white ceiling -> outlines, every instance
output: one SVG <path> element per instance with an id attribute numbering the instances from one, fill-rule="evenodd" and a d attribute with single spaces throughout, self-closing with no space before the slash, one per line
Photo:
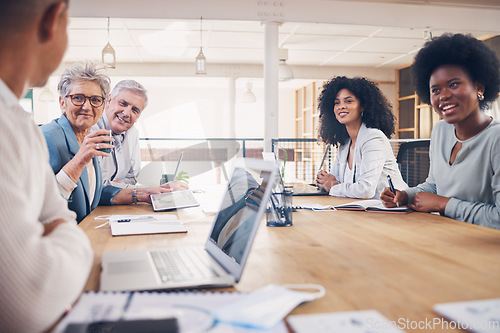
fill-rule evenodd
<path id="1" fill-rule="evenodd" d="M 291 23 L 286 22 L 279 27 L 279 46 L 288 49 L 288 64 L 307 66 L 351 66 L 374 67 L 384 66 L 393 68 L 410 63 L 416 51 L 423 45 L 425 29 L 306 23 Z M 200 20 L 123 19 L 111 18 L 110 22 L 109 41 L 117 53 L 117 62 L 134 63 L 169 62 L 178 63 L 193 62 L 200 49 Z M 202 44 L 204 53 L 209 63 L 230 64 L 263 64 L 264 54 L 264 25 L 260 22 L 238 21 L 202 21 Z M 72 18 L 69 28 L 69 46 L 64 62 L 69 62 L 100 58 L 102 49 L 108 40 L 107 25 L 107 18 Z M 477 37 L 483 37 L 493 33 L 490 31 L 446 31 L 450 32 L 468 32 Z M 433 30 L 432 35 L 440 35 L 445 31 Z"/>
<path id="2" fill-rule="evenodd" d="M 269 16 L 280 16 L 279 47 L 288 49 L 288 64 L 292 66 L 314 66 L 367 67 L 385 69 L 390 69 L 411 63 L 415 52 L 423 45 L 425 31 L 429 25 L 434 36 L 447 32 L 471 33 L 478 38 L 500 34 L 500 0 L 434 0 L 367 0 L 361 1 L 305 0 L 220 0 L 216 2 L 201 0 L 179 1 L 143 0 L 139 3 L 134 0 L 77 0 L 71 2 L 68 51 L 64 58 L 65 63 L 101 58 L 101 51 L 108 40 L 108 22 L 106 14 L 111 11 L 109 41 L 116 51 L 117 63 L 140 64 L 165 63 L 193 63 L 200 47 L 200 19 L 194 18 L 202 16 L 202 44 L 208 64 L 264 65 L 265 22 L 273 20 Z M 306 10 L 305 3 L 309 3 L 315 10 Z M 288 21 L 299 17 L 304 21 L 296 22 Z M 416 15 L 401 16 L 408 11 Z M 247 7 L 256 12 L 248 13 Z"/>

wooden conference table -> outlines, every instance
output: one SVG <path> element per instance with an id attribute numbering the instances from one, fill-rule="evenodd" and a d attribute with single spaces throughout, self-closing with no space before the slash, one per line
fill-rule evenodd
<path id="1" fill-rule="evenodd" d="M 263 220 L 241 280 L 236 286 L 225 290 L 252 291 L 269 284 L 297 284 L 314 283 L 323 285 L 326 289 L 326 296 L 296 308 L 291 314 L 303 314 L 375 309 L 392 321 L 422 321 L 440 318 L 433 310 L 433 305 L 439 303 L 496 298 L 500 298 L 500 231 L 456 221 L 436 215 L 423 213 L 397 214 L 339 211 L 328 212 L 304 210 L 293 212 L 293 226 L 281 228 L 266 227 Z M 186 225 L 188 232 L 183 234 L 166 234 L 112 237 L 108 226 L 95 229 L 103 220 L 93 220 L 96 216 L 108 214 L 153 214 L 151 206 L 144 204 L 96 208 L 80 225 L 90 239 L 94 252 L 94 265 L 85 290 L 99 290 L 101 256 L 103 252 L 178 246 L 204 245 L 215 215 L 205 215 L 200 207 L 179 210 L 175 212 Z M 294 205 L 316 202 L 322 205 L 347 203 L 353 199 L 324 197 L 293 197 Z M 426 332 L 429 330 L 413 330 L 405 328 L 407 332 Z M 439 332 L 461 332 L 458 330 L 439 330 Z"/>

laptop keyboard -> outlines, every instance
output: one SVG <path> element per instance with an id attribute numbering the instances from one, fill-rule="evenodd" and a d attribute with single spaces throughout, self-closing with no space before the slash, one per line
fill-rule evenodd
<path id="1" fill-rule="evenodd" d="M 183 249 L 174 248 L 170 249 L 166 249 L 150 251 L 153 262 L 163 282 L 172 281 L 184 281 L 204 279 L 208 279 L 221 276 L 219 274 L 210 263 L 210 258 L 204 249 L 188 248 L 181 248 Z"/>

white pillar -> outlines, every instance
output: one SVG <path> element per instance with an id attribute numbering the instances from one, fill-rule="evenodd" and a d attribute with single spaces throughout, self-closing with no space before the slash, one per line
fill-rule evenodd
<path id="1" fill-rule="evenodd" d="M 279 31 L 279 22 L 265 22 L 265 48 L 264 71 L 265 106 L 264 152 L 270 152 L 272 149 L 270 140 L 278 137 L 278 57 Z"/>
<path id="2" fill-rule="evenodd" d="M 231 76 L 228 80 L 228 94 L 229 92 L 228 101 L 228 113 L 229 111 L 228 120 L 229 132 L 228 134 L 230 138 L 234 138 L 236 137 L 235 128 L 235 114 L 236 110 L 235 106 L 236 100 L 236 91 L 235 86 L 236 78 Z"/>

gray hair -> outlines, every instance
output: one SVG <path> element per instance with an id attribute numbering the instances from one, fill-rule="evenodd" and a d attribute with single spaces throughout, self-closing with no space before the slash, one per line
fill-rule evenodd
<path id="1" fill-rule="evenodd" d="M 135 94 L 144 98 L 144 107 L 145 109 L 148 103 L 147 91 L 141 84 L 134 80 L 123 80 L 119 82 L 118 82 L 113 89 L 110 96 L 111 99 L 115 98 L 121 90 L 129 90 L 133 92 Z"/>
<path id="2" fill-rule="evenodd" d="M 58 86 L 58 90 L 61 98 L 64 99 L 70 92 L 73 84 L 80 81 L 90 81 L 99 85 L 101 89 L 105 101 L 107 101 L 110 89 L 110 79 L 107 75 L 103 73 L 104 67 L 91 62 L 86 62 L 86 64 L 76 63 L 66 69 L 61 76 Z"/>

